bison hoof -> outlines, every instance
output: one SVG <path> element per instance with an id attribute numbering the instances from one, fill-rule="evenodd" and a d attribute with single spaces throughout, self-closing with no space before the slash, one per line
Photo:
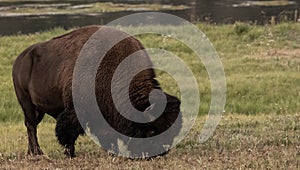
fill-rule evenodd
<path id="1" fill-rule="evenodd" d="M 39 155 L 43 155 L 43 154 L 42 150 L 38 147 L 37 147 L 33 149 L 28 149 L 28 150 L 27 154 L 30 155 L 35 156 Z"/>
<path id="2" fill-rule="evenodd" d="M 76 157 L 74 151 L 71 151 L 73 150 L 67 148 L 67 150 L 66 148 L 64 154 L 65 154 L 67 158 L 72 158 Z"/>

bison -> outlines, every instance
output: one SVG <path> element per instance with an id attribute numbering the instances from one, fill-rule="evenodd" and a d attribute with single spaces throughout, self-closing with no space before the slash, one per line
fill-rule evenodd
<path id="1" fill-rule="evenodd" d="M 46 113 L 56 119 L 56 135 L 60 144 L 64 147 L 66 156 L 71 157 L 75 157 L 75 142 L 79 135 L 83 135 L 85 131 L 79 122 L 74 107 L 72 95 L 72 78 L 76 61 L 84 45 L 94 33 L 103 29 L 115 29 L 102 26 L 86 26 L 44 42 L 38 43 L 29 47 L 20 54 L 14 62 L 12 76 L 16 95 L 19 102 L 24 113 L 28 137 L 28 154 L 33 155 L 39 155 L 43 154 L 38 142 L 37 135 L 37 127 Z M 114 105 L 111 92 L 111 84 L 114 72 L 123 59 L 134 53 L 144 49 L 143 45 L 131 35 L 124 39 L 115 45 L 108 51 L 100 65 L 95 80 L 95 89 L 96 99 L 103 116 L 110 126 L 119 132 L 127 136 L 138 138 L 144 138 L 156 136 L 165 131 L 173 125 L 176 119 L 180 119 L 181 123 L 180 102 L 179 99 L 173 96 L 164 93 L 167 100 L 166 106 L 162 114 L 156 119 L 147 123 L 140 123 L 129 120 L 120 114 Z M 149 109 L 155 110 L 149 101 L 149 94 L 154 90 L 161 90 L 155 74 L 154 69 L 147 69 L 138 73 L 134 78 L 130 84 L 129 93 L 130 101 L 137 110 L 150 114 Z M 152 64 L 147 53 L 142 53 L 137 63 L 145 63 Z M 168 142 L 170 145 L 174 137 L 180 132 L 176 129 Z M 117 140 L 110 140 L 111 144 L 117 144 Z M 161 100 L 157 97 L 156 101 L 158 105 Z M 183 125 L 177 124 L 179 128 Z M 121 85 L 123 80 L 119 80 Z M 93 129 L 95 131 L 102 129 Z"/>

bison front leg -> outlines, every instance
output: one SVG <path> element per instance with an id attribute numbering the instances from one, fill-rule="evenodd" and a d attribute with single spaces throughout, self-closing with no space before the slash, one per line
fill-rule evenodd
<path id="1" fill-rule="evenodd" d="M 65 147 L 65 149 L 64 153 L 66 156 L 66 157 L 70 158 L 74 158 L 75 156 L 75 144 L 67 144 Z"/>
<path id="2" fill-rule="evenodd" d="M 66 110 L 60 114 L 59 115 L 57 118 L 57 122 L 55 130 L 56 130 L 56 135 L 58 139 L 59 143 L 65 147 L 65 155 L 70 158 L 75 157 L 75 142 L 79 135 L 84 133 L 84 132 L 76 116 L 76 115 L 75 111 L 70 111 Z"/>

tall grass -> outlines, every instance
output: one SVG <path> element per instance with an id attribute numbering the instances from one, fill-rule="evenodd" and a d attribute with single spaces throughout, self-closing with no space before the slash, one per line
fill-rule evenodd
<path id="1" fill-rule="evenodd" d="M 227 96 L 226 113 L 249 114 L 276 114 L 295 113 L 300 111 L 300 78 L 299 74 L 300 68 L 300 24 L 293 24 L 285 23 L 274 26 L 252 26 L 241 23 L 237 23 L 234 25 L 216 25 L 198 24 L 198 26 L 209 38 L 217 50 L 224 65 L 227 82 Z M 11 74 L 12 65 L 15 59 L 25 48 L 34 43 L 47 40 L 68 31 L 58 28 L 40 33 L 26 35 L 4 36 L 0 37 L 0 122 L 5 122 L 9 121 L 18 122 L 23 120 L 22 112 L 17 102 L 13 89 Z M 186 46 L 171 38 L 159 35 L 143 35 L 138 37 L 146 47 L 157 48 L 161 48 L 172 52 L 181 57 L 195 74 L 201 94 L 201 106 L 198 114 L 207 114 L 210 103 L 210 87 L 209 80 L 204 65 L 199 61 L 190 57 L 196 55 Z M 174 82 L 163 72 L 157 72 L 159 80 L 165 90 L 172 94 L 179 95 L 178 88 L 174 88 Z"/>

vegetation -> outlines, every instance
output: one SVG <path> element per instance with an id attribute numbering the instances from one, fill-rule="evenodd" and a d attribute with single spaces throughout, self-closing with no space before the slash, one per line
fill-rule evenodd
<path id="1" fill-rule="evenodd" d="M 197 144 L 197 135 L 201 129 L 210 105 L 210 84 L 205 68 L 201 63 L 190 56 L 195 56 L 191 50 L 170 36 L 152 35 L 142 35 L 138 37 L 146 47 L 159 48 L 172 52 L 182 58 L 191 69 L 198 81 L 201 94 L 201 106 L 199 110 L 199 117 L 193 129 L 186 139 L 166 156 L 156 158 L 152 160 L 131 160 L 110 156 L 95 145 L 86 137 L 81 137 L 77 144 L 78 152 L 78 158 L 71 160 L 65 159 L 54 135 L 54 119 L 47 117 L 39 127 L 39 136 L 41 147 L 49 157 L 45 156 L 34 158 L 25 156 L 27 139 L 22 112 L 17 102 L 13 89 L 11 77 L 11 72 L 13 61 L 20 52 L 33 43 L 47 40 L 57 35 L 63 34 L 68 31 L 59 28 L 40 33 L 25 35 L 6 36 L 0 37 L 0 137 L 0 168 L 32 168 L 32 164 L 37 168 L 84 168 L 88 169 L 93 167 L 106 168 L 116 168 L 121 165 L 128 169 L 155 169 L 160 168 L 175 169 L 198 168 L 196 167 L 224 169 L 299 169 L 300 163 L 300 135 L 300 114 L 300 78 L 299 74 L 300 68 L 300 24 L 283 23 L 275 26 L 254 26 L 242 23 L 237 23 L 233 25 L 216 25 L 198 24 L 199 28 L 205 33 L 214 45 L 219 54 L 225 69 L 227 84 L 227 100 L 224 116 L 213 137 L 204 144 Z M 171 88 L 174 82 L 163 72 L 157 71 L 158 78 L 165 90 L 172 94 L 179 95 L 178 88 Z"/>
<path id="2" fill-rule="evenodd" d="M 224 66 L 227 82 L 227 100 L 226 113 L 251 114 L 256 114 L 260 113 L 269 114 L 295 113 L 299 111 L 300 105 L 299 101 L 300 97 L 300 79 L 299 74 L 300 66 L 300 28 L 299 24 L 280 24 L 273 27 L 265 26 L 252 26 L 240 23 L 233 25 L 226 25 L 222 26 L 201 24 L 197 25 L 205 33 L 212 42 L 219 54 Z M 22 120 L 21 112 L 15 97 L 12 85 L 11 74 L 11 70 L 15 57 L 31 44 L 38 42 L 47 40 L 55 36 L 68 32 L 62 29 L 58 28 L 46 32 L 26 35 L 6 36 L 0 37 L 0 65 L 0 79 L 1 84 L 0 89 L 2 97 L 0 101 L 0 121 L 18 121 Z M 138 36 L 145 46 L 153 48 L 161 48 L 173 52 L 183 59 L 192 70 L 198 82 L 201 95 L 202 106 L 200 110 L 200 114 L 206 114 L 208 110 L 210 101 L 210 86 L 207 74 L 205 68 L 200 61 L 192 60 L 193 52 L 187 47 L 168 36 L 146 35 Z M 172 81 L 167 81 L 162 78 L 166 75 L 158 72 L 158 76 L 163 87 L 172 94 L 178 95 L 177 89 L 167 89 L 174 86 Z"/>
<path id="3" fill-rule="evenodd" d="M 26 131 L 24 125 L 20 123 L 0 123 L 0 130 L 1 139 L 0 152 L 0 169 L 92 169 L 96 168 L 103 169 L 194 169 L 299 169 L 300 165 L 300 153 L 299 149 L 300 129 L 300 114 L 288 115 L 258 115 L 254 116 L 238 115 L 226 115 L 223 118 L 214 135 L 211 139 L 202 144 L 198 144 L 198 135 L 206 117 L 199 117 L 195 126 L 186 139 L 182 142 L 166 156 L 147 160 L 133 160 L 120 157 L 115 157 L 108 154 L 97 146 L 86 136 L 80 137 L 77 143 L 77 157 L 73 159 L 66 159 L 63 154 L 63 150 L 56 141 L 53 130 L 55 125 L 53 123 L 43 122 L 39 127 L 39 134 L 40 144 L 47 156 L 34 157 L 26 156 L 27 140 Z"/>
<path id="4" fill-rule="evenodd" d="M 186 9 L 189 7 L 182 5 L 175 6 L 171 5 L 151 4 L 126 4 L 106 2 L 94 2 L 96 3 L 83 4 L 79 4 L 73 5 L 69 3 L 46 4 L 29 4 L 14 6 L 9 6 L 0 10 L 0 16 L 4 16 L 33 15 L 47 15 L 70 14 L 80 14 L 91 15 L 97 13 L 111 12 L 122 11 L 145 11 L 168 10 L 181 10 Z"/>
<path id="5" fill-rule="evenodd" d="M 234 7 L 241 7 L 258 6 L 269 6 L 267 7 L 274 6 L 282 6 L 293 5 L 297 3 L 293 1 L 283 0 L 266 0 L 264 1 L 251 1 L 243 2 L 240 4 L 235 4 Z"/>

